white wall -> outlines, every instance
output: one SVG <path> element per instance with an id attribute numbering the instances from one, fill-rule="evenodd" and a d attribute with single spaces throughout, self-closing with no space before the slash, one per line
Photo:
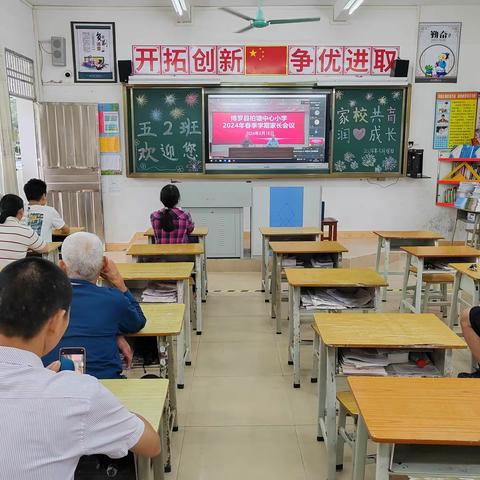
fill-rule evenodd
<path id="1" fill-rule="evenodd" d="M 463 21 L 459 84 L 440 86 L 414 85 L 410 137 L 419 147 L 425 149 L 425 175 L 436 177 L 436 152 L 431 149 L 433 125 L 434 99 L 436 90 L 480 90 L 480 66 L 476 60 L 478 49 L 477 20 L 480 16 L 480 6 L 444 7 L 362 7 L 351 21 L 345 25 L 333 24 L 329 7 L 290 7 L 266 8 L 267 17 L 309 16 L 321 14 L 321 23 L 275 27 L 249 33 L 248 37 L 231 33 L 242 25 L 241 21 L 216 9 L 208 8 L 194 9 L 193 26 L 177 26 L 171 9 L 167 8 L 69 8 L 38 8 L 33 11 L 39 40 L 46 40 L 52 35 L 65 36 L 67 40 L 68 69 L 72 69 L 70 37 L 70 21 L 114 21 L 116 25 L 118 59 L 130 59 L 131 44 L 167 43 L 172 44 L 231 44 L 238 43 L 281 44 L 304 44 L 401 45 L 401 56 L 415 62 L 418 21 Z M 321 185 L 327 205 L 326 215 L 338 217 L 341 230 L 402 229 L 429 227 L 448 230 L 450 215 L 446 209 L 435 206 L 435 178 L 416 180 L 402 178 L 398 180 L 328 179 L 314 181 Z M 120 242 L 128 240 L 134 230 L 139 230 L 148 223 L 148 212 L 157 205 L 159 180 L 122 179 L 105 179 L 104 204 L 107 242 Z M 42 94 L 43 101 L 106 102 L 122 102 L 122 93 L 120 85 L 77 85 L 65 81 L 63 74 L 65 69 L 50 67 L 50 58 L 44 58 L 43 81 L 64 83 L 45 83 Z M 295 182 L 299 185 L 308 185 L 312 180 Z M 114 189 L 108 185 L 113 181 Z"/>
<path id="2" fill-rule="evenodd" d="M 36 42 L 34 34 L 33 23 L 33 17 L 32 8 L 20 0 L 0 0 L 0 47 L 7 48 L 30 58 L 34 60 L 36 50 L 35 46 Z"/>

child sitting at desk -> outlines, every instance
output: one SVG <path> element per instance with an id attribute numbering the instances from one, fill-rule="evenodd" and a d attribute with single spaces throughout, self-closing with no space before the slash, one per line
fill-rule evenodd
<path id="1" fill-rule="evenodd" d="M 52 242 L 52 229 L 60 229 L 62 234 L 68 235 L 70 231 L 69 227 L 55 209 L 47 205 L 47 186 L 45 182 L 39 179 L 30 179 L 24 186 L 24 193 L 29 203 L 27 208 L 26 217 L 26 222 L 45 242 Z"/>
<path id="2" fill-rule="evenodd" d="M 162 188 L 160 195 L 160 201 L 164 204 L 165 208 L 152 213 L 150 218 L 154 233 L 155 244 L 168 244 L 189 243 L 188 235 L 194 230 L 194 223 L 189 213 L 178 208 L 178 204 L 180 199 L 180 193 L 177 187 L 173 184 L 169 184 Z"/>

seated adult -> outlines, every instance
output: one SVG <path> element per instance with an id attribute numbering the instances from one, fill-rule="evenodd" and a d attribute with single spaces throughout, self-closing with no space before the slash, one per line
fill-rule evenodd
<path id="1" fill-rule="evenodd" d="M 178 207 L 180 200 L 180 193 L 177 187 L 173 183 L 163 187 L 160 193 L 160 199 L 164 206 L 163 209 L 153 212 L 150 217 L 152 227 L 156 244 L 170 244 L 189 243 L 189 239 L 188 235 L 194 231 L 194 223 L 189 212 L 183 210 Z"/>
<path id="2" fill-rule="evenodd" d="M 0 478 L 20 480 L 55 479 L 72 480 L 79 458 L 84 455 L 104 454 L 114 458 L 126 456 L 129 450 L 141 456 L 152 457 L 160 453 L 160 438 L 148 422 L 125 409 L 118 400 L 93 377 L 68 371 L 56 373 L 58 362 L 48 368 L 44 367 L 41 360 L 58 342 L 68 326 L 72 290 L 69 279 L 56 265 L 40 258 L 30 257 L 12 263 L 4 268 L 0 274 L 0 416 L 2 446 L 0 450 Z"/>
<path id="3" fill-rule="evenodd" d="M 464 339 L 470 349 L 472 355 L 478 363 L 480 360 L 480 306 L 476 306 L 469 309 L 463 310 L 460 316 L 460 324 Z M 480 369 L 477 368 L 473 373 L 462 372 L 457 376 L 460 378 L 480 378 Z"/>
<path id="4" fill-rule="evenodd" d="M 131 362 L 131 353 L 121 334 L 137 332 L 144 327 L 146 320 L 138 303 L 129 291 L 114 262 L 105 256 L 101 240 L 94 233 L 78 232 L 67 237 L 62 245 L 62 258 L 60 265 L 70 279 L 73 290 L 73 295 L 69 326 L 57 346 L 43 359 L 45 366 L 59 358 L 60 349 L 66 347 L 83 347 L 86 351 L 86 373 L 101 379 L 122 378 L 122 362 L 119 350 L 119 345 Z M 112 289 L 95 285 L 100 276 L 112 285 Z"/>
<path id="5" fill-rule="evenodd" d="M 12 262 L 16 260 L 25 258 L 29 249 L 39 253 L 47 252 L 48 246 L 29 226 L 21 224 L 24 213 L 24 204 L 22 199 L 16 195 L 12 194 L 5 194 L 0 201 L 0 269 Z"/>

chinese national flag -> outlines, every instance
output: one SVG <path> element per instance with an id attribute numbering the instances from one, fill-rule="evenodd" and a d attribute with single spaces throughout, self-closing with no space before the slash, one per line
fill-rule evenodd
<path id="1" fill-rule="evenodd" d="M 287 46 L 245 46 L 245 69 L 247 75 L 287 75 Z"/>

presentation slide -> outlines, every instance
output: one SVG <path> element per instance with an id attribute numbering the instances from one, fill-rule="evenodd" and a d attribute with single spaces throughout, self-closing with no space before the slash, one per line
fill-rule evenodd
<path id="1" fill-rule="evenodd" d="M 206 172 L 211 173 L 283 173 L 325 173 L 329 171 L 327 128 L 329 101 L 329 93 L 302 94 L 298 93 L 267 94 L 208 94 L 208 122 L 209 154 L 206 164 Z"/>

